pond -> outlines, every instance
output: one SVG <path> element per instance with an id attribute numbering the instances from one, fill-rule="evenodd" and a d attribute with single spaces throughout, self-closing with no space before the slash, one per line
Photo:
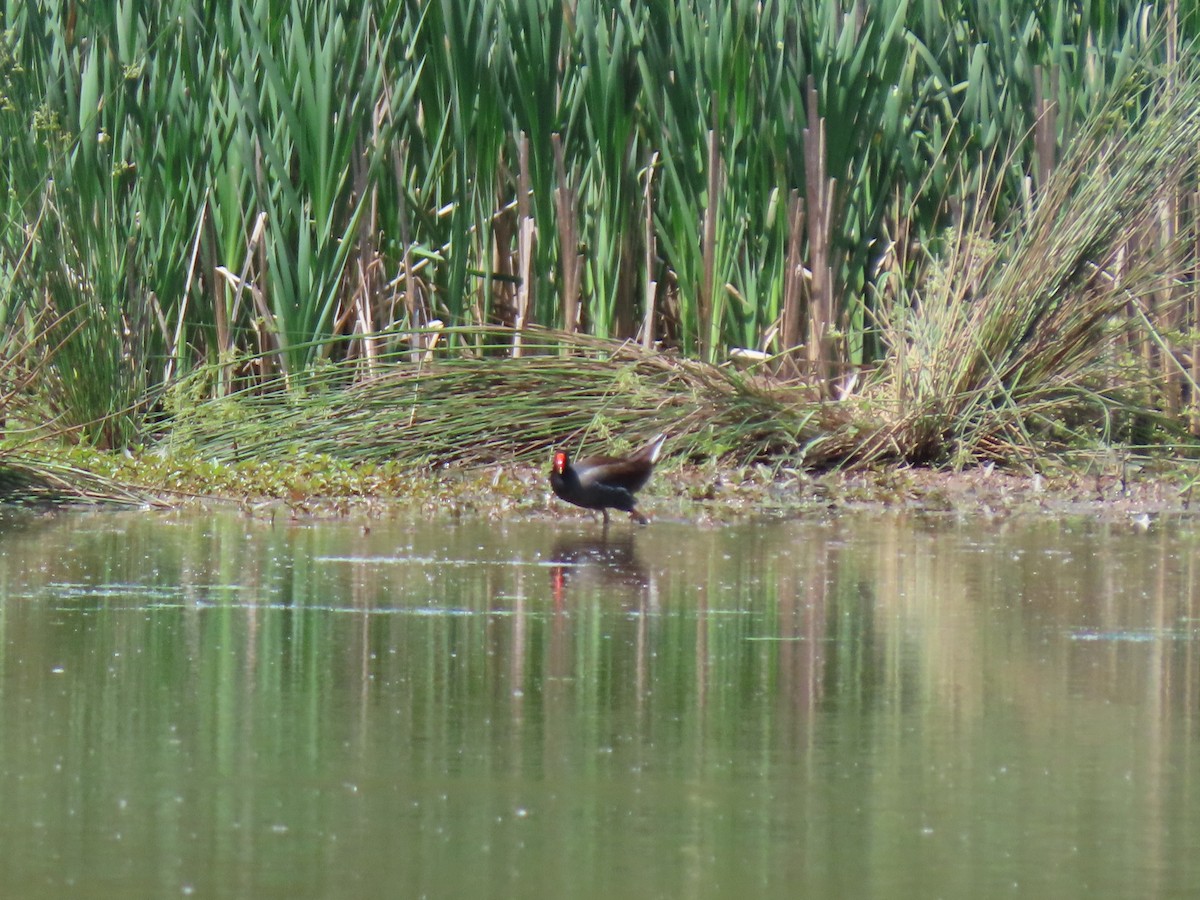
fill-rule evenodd
<path id="1" fill-rule="evenodd" d="M 551 521 L 324 521 L 144 512 L 9 515 L 0 526 L 0 896 L 30 898 L 95 897 L 1072 897 L 1189 896 L 1200 883 L 1200 531 L 1185 523 L 1124 524 L 1077 517 L 1010 520 L 873 512 L 706 528 L 664 520 L 640 529 L 615 518 L 607 539 L 587 515 Z"/>

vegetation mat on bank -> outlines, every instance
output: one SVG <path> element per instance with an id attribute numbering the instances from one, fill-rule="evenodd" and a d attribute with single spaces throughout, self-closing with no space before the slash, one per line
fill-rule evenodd
<path id="1" fill-rule="evenodd" d="M 526 355 L 519 358 L 428 352 L 418 360 L 379 364 L 367 378 L 355 380 L 362 370 L 352 364 L 332 365 L 289 380 L 251 388 L 222 399 L 203 401 L 180 410 L 170 425 L 165 446 L 220 460 L 262 459 L 300 452 L 326 454 L 335 458 L 431 465 L 452 462 L 470 464 L 541 459 L 556 445 L 620 451 L 660 431 L 669 432 L 671 453 L 686 457 L 717 457 L 742 462 L 804 451 L 846 418 L 835 405 L 809 402 L 812 393 L 800 386 L 773 385 L 755 376 L 625 344 L 543 331 L 526 332 Z M 511 346 L 511 333 L 503 329 L 470 329 L 476 338 L 489 333 L 498 346 Z"/>

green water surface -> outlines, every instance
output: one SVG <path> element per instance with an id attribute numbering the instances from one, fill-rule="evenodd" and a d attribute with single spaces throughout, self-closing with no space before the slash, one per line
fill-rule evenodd
<path id="1" fill-rule="evenodd" d="M 401 521 L 298 523 L 241 516 L 140 513 L 13 515 L 0 528 L 0 898 L 280 897 L 699 897 L 1186 897 L 1200 895 L 1200 531 L 1185 523 L 1156 522 L 1150 529 L 1077 520 L 998 521 L 878 513 L 712 528 L 663 521 L 637 530 L 616 519 L 606 541 L 589 517 L 552 522 L 464 523 Z"/>

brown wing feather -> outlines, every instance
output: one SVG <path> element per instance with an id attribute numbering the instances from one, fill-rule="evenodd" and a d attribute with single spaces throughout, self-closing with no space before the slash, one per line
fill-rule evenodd
<path id="1" fill-rule="evenodd" d="M 577 461 L 573 466 L 578 475 L 581 484 L 585 487 L 593 484 L 602 483 L 615 487 L 621 487 L 633 492 L 639 490 L 648 481 L 666 435 L 658 435 L 654 440 L 629 457 L 620 459 L 609 456 L 599 455 L 593 456 Z"/>
<path id="2" fill-rule="evenodd" d="M 642 486 L 649 477 L 651 469 L 649 465 L 632 463 L 628 460 L 605 457 L 590 457 L 574 464 L 580 483 L 585 487 L 600 483 L 635 491 Z"/>

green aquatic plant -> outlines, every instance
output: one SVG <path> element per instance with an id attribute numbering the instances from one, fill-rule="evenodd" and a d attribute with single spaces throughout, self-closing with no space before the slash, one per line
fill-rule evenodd
<path id="1" fill-rule="evenodd" d="M 948 236 L 932 273 L 906 292 L 880 321 L 892 354 L 868 396 L 892 414 L 859 451 L 865 456 L 894 456 L 915 462 L 1029 456 L 1041 442 L 1062 443 L 1072 420 L 1092 423 L 1096 441 L 1116 440 L 1112 424 L 1129 404 L 1129 386 L 1157 377 L 1153 369 L 1125 366 L 1126 347 L 1158 336 L 1148 313 L 1176 322 L 1183 311 L 1178 285 L 1186 282 L 1194 265 L 1192 232 L 1165 232 L 1158 226 L 1169 205 L 1179 163 L 1200 140 L 1200 67 L 1193 62 L 1174 71 L 1171 91 L 1159 90 L 1140 121 L 1130 124 L 1121 113 L 1136 93 L 1153 87 L 1135 79 L 1107 110 L 1094 118 L 1047 181 L 1028 215 L 1014 215 L 1006 231 L 992 238 L 987 215 L 963 223 Z"/>
<path id="2" fill-rule="evenodd" d="M 450 325 L 531 324 L 665 345 L 717 362 L 729 347 L 797 351 L 805 361 L 838 371 L 886 354 L 874 324 L 888 297 L 874 290 L 889 242 L 924 245 L 978 204 L 994 182 L 999 222 L 1044 184 L 1069 140 L 1132 70 L 1170 60 L 1196 31 L 1195 12 L 1170 14 L 1134 0 L 1105 4 L 890 0 L 873 4 L 691 1 L 677 5 L 526 0 L 452 3 L 244 0 L 212 8 L 193 0 L 153 4 L 59 4 L 33 0 L 0 8 L 0 135 L 5 139 L 0 318 L 7 321 L 45 300 L 41 286 L 55 258 L 45 187 L 54 180 L 53 208 L 78 252 L 70 272 L 97 293 L 78 300 L 99 318 L 146 324 L 138 380 L 151 388 L 218 360 L 231 363 L 216 390 L 229 388 L 235 359 L 274 350 L 266 376 L 296 372 L 331 355 L 375 358 L 383 338 L 439 319 Z"/>

